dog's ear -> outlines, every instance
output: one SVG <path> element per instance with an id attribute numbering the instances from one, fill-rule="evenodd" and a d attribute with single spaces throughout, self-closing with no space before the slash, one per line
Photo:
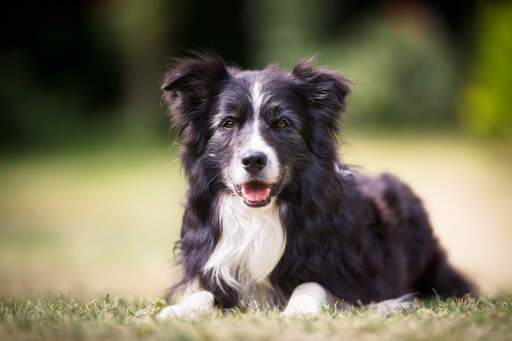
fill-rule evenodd
<path id="1" fill-rule="evenodd" d="M 321 115 L 321 117 L 316 117 L 324 120 L 333 133 L 337 133 L 337 122 L 341 114 L 345 109 L 345 97 L 350 93 L 349 81 L 342 77 L 336 72 L 316 67 L 313 64 L 313 59 L 309 59 L 301 62 L 294 67 L 292 74 L 301 81 L 302 92 L 305 97 L 308 104 L 312 108 L 316 115 Z"/>
<path id="2" fill-rule="evenodd" d="M 189 126 L 193 123 L 203 124 L 208 118 L 208 109 L 207 107 L 209 99 L 218 91 L 220 82 L 230 76 L 223 61 L 218 55 L 211 53 L 196 53 L 191 57 L 182 58 L 175 60 L 169 71 L 165 74 L 163 83 L 161 88 L 164 92 L 163 99 L 165 103 L 169 108 L 172 120 L 180 135 Z"/>

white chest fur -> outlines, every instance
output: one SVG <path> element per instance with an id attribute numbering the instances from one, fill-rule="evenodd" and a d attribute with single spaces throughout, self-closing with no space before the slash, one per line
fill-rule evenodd
<path id="1" fill-rule="evenodd" d="M 285 245 L 285 235 L 280 221 L 278 209 L 274 202 L 262 208 L 252 208 L 245 205 L 238 197 L 231 195 L 224 195 L 219 202 L 219 212 L 221 227 L 221 236 L 212 254 L 202 270 L 206 272 L 211 270 L 218 281 L 222 280 L 228 285 L 243 292 L 258 283 L 264 282 L 267 277 L 276 265 L 282 255 Z"/>

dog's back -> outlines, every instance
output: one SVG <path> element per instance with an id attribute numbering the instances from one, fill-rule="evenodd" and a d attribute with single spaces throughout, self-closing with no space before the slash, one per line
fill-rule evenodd
<path id="1" fill-rule="evenodd" d="M 433 232 L 429 219 L 421 201 L 408 186 L 392 175 L 384 174 L 378 177 L 373 177 L 357 174 L 356 178 L 357 188 L 372 209 L 374 215 L 375 229 L 368 238 L 374 240 L 375 244 L 372 255 L 385 261 L 387 259 L 393 261 L 383 268 L 387 271 L 376 277 L 381 279 L 388 292 L 398 291 L 402 293 L 410 291 L 420 295 L 438 295 L 442 297 L 455 296 L 460 296 L 470 293 L 476 294 L 476 288 L 449 264 L 446 256 Z"/>

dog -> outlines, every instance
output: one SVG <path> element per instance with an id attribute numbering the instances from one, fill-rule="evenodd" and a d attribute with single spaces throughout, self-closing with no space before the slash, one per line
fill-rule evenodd
<path id="1" fill-rule="evenodd" d="M 335 304 L 364 305 L 379 302 L 400 306 L 409 293 L 426 296 L 434 294 L 443 297 L 476 293 L 474 286 L 448 263 L 445 253 L 434 235 L 422 202 L 406 184 L 389 174 L 372 177 L 353 170 L 339 159 L 337 144 L 341 115 L 345 110 L 345 100 L 350 91 L 350 82 L 335 72 L 315 66 L 312 60 L 301 61 L 290 73 L 271 65 L 262 70 L 246 71 L 227 65 L 217 54 L 197 53 L 177 60 L 165 75 L 163 83 L 163 102 L 168 106 L 171 120 L 182 140 L 180 156 L 189 185 L 186 197 L 180 240 L 175 244 L 180 253 L 178 262 L 184 269 L 183 278 L 170 289 L 167 298 L 179 294 L 178 302 L 161 310 L 159 317 L 193 318 L 210 312 L 217 306 L 221 308 L 247 307 L 253 304 L 282 310 L 285 315 L 321 313 L 323 305 Z"/>

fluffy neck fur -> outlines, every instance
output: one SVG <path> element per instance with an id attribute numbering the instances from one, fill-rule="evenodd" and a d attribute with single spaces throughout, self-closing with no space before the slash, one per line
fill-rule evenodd
<path id="1" fill-rule="evenodd" d="M 274 200 L 269 206 L 261 208 L 251 208 L 243 204 L 239 198 L 232 194 L 225 193 L 219 198 L 218 209 L 220 228 L 220 237 L 211 255 L 203 268 L 204 273 L 211 272 L 219 286 L 226 285 L 240 292 L 242 296 L 250 296 L 249 292 L 256 284 L 264 282 L 281 257 L 286 243 L 284 230 L 281 224 L 279 213 L 279 209 Z"/>

